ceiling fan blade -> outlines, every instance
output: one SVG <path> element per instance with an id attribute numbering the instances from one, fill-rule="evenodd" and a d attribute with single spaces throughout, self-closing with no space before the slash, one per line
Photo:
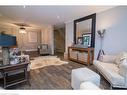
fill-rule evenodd
<path id="1" fill-rule="evenodd" d="M 12 23 L 18 26 L 28 27 L 32 27 L 28 24 L 24 23 Z"/>

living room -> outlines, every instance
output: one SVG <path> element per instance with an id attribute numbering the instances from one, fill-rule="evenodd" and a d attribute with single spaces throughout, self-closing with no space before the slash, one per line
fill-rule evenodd
<path id="1" fill-rule="evenodd" d="M 125 39 L 127 34 L 126 30 L 127 30 L 126 26 L 127 20 L 126 21 L 127 12 L 126 14 L 127 6 L 0 6 L 0 38 L 4 35 L 9 35 L 16 37 L 15 45 L 5 46 L 6 40 L 0 39 L 1 51 L 1 56 L 0 60 L 2 60 L 0 70 L 2 74 L 7 72 L 3 72 L 6 66 L 14 66 L 18 64 L 20 60 L 14 60 L 17 58 L 17 54 L 13 55 L 17 51 L 21 53 L 21 57 L 25 57 L 27 61 L 32 64 L 27 64 L 29 70 L 25 71 L 24 70 L 24 74 L 28 73 L 26 77 L 26 83 L 22 83 L 16 82 L 19 84 L 13 83 L 7 86 L 5 80 L 3 80 L 3 77 L 8 78 L 12 75 L 7 73 L 7 76 L 1 77 L 1 84 L 0 82 L 1 89 L 29 89 L 64 89 L 68 90 L 77 89 L 126 89 L 127 87 L 125 80 L 126 74 L 122 74 L 127 70 L 123 67 L 119 66 L 121 59 L 124 64 L 125 68 L 127 62 L 125 62 L 127 58 L 127 44 Z M 62 28 L 64 24 L 65 30 L 64 30 L 65 34 L 65 42 L 64 53 L 62 57 L 56 54 L 54 55 L 55 50 L 54 41 L 54 26 L 58 28 Z M 78 28 L 79 29 L 85 28 L 85 25 L 89 27 L 91 33 L 87 30 L 83 29 L 88 32 L 85 33 L 91 35 L 85 35 L 84 36 L 85 32 L 77 32 Z M 12 78 L 14 80 L 20 78 L 22 74 L 18 76 L 17 75 Z M 124 68 L 125 71 L 119 72 L 120 68 Z M 89 22 L 83 25 L 79 26 L 81 23 L 87 21 L 85 22 Z M 43 51 L 43 47 L 44 48 L 48 49 L 47 52 Z M 85 37 L 89 37 L 87 41 L 85 43 Z M 10 53 L 8 57 L 7 53 L 9 48 Z M 106 65 L 109 63 L 113 63 L 113 65 Z M 10 59 L 8 64 L 6 59 Z M 110 69 L 108 73 L 107 70 L 106 67 Z M 60 43 L 60 40 L 56 40 Z M 13 53 L 12 56 L 11 57 L 11 52 Z M 88 54 L 86 56 L 84 52 Z M 80 58 L 83 61 L 79 61 Z M 84 83 L 89 80 L 89 82 Z M 82 84 L 81 82 L 85 82 Z M 81 69 L 86 68 L 88 69 Z M 105 71 L 102 70 L 106 69 Z"/>

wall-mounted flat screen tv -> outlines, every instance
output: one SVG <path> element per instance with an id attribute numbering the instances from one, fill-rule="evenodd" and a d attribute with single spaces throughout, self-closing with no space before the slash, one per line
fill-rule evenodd
<path id="1" fill-rule="evenodd" d="M 5 34 L 0 34 L 0 46 L 6 47 L 11 46 L 15 46 L 17 44 L 16 41 L 16 36 L 9 35 Z"/>

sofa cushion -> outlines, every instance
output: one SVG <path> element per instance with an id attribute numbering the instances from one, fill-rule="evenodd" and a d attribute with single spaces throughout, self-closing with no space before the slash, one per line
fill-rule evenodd
<path id="1" fill-rule="evenodd" d="M 94 64 L 99 71 L 99 73 L 100 71 L 103 75 L 111 84 L 116 85 L 124 85 L 125 81 L 124 82 L 124 77 L 119 74 L 119 69 L 117 65 L 115 64 L 110 63 L 106 63 L 98 61 L 97 60 L 95 64 Z"/>

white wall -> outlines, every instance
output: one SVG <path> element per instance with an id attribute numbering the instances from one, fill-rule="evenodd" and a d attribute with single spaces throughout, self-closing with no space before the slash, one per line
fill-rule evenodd
<path id="1" fill-rule="evenodd" d="M 65 38 L 65 51 L 67 54 L 67 50 L 68 46 L 71 46 L 73 42 L 73 37 L 74 39 L 73 34 L 73 21 L 71 22 L 67 22 L 65 25 L 66 29 L 65 30 L 66 33 L 64 34 L 66 35 Z"/>
<path id="2" fill-rule="evenodd" d="M 114 54 L 118 53 L 122 51 L 127 51 L 127 40 L 126 42 L 127 36 L 127 5 L 126 7 L 124 6 L 119 6 L 121 7 L 116 7 L 100 13 L 98 14 L 97 15 L 97 28 L 96 30 L 102 29 L 106 29 L 106 31 L 103 43 L 103 48 L 106 54 Z M 97 56 L 97 54 L 100 48 L 100 40 L 98 36 L 99 35 L 96 35 L 95 46 L 95 56 Z"/>
<path id="3" fill-rule="evenodd" d="M 100 13 L 97 13 L 96 26 L 96 31 L 102 29 L 106 29 L 106 31 L 104 39 L 103 48 L 106 54 L 115 54 L 121 51 L 127 51 L 127 41 L 126 43 L 127 35 L 127 7 L 123 6 L 119 7 L 116 7 Z M 67 52 L 67 47 L 70 46 L 73 40 L 73 22 L 68 22 L 70 23 L 66 23 L 66 54 Z M 100 47 L 100 41 L 99 37 L 96 32 L 95 43 L 95 59 L 96 59 L 98 51 L 99 51 Z"/>
<path id="4" fill-rule="evenodd" d="M 41 43 L 44 44 L 48 44 L 50 49 L 50 54 L 54 54 L 54 39 L 53 41 L 54 37 L 53 32 L 53 27 L 50 25 L 48 25 L 46 26 L 41 29 Z"/>

